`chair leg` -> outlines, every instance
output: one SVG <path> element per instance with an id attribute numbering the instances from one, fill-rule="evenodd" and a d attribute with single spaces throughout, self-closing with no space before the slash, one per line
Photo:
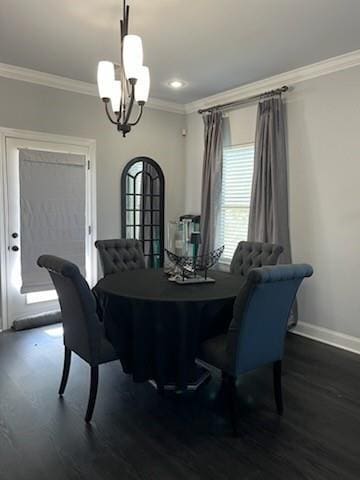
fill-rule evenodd
<path id="1" fill-rule="evenodd" d="M 60 386 L 58 394 L 61 396 L 63 395 L 67 384 L 70 369 L 71 361 L 71 350 L 67 347 L 65 345 L 64 357 L 64 361 L 62 377 Z"/>
<path id="2" fill-rule="evenodd" d="M 222 376 L 226 389 L 226 393 L 228 401 L 232 431 L 234 437 L 239 437 L 238 422 L 238 406 L 236 384 L 236 378 L 223 372 L 222 371 Z"/>
<path id="3" fill-rule="evenodd" d="M 275 400 L 278 414 L 281 415 L 283 414 L 283 410 L 282 387 L 281 380 L 282 364 L 281 360 L 274 362 L 273 367 L 274 392 L 275 396 Z"/>
<path id="4" fill-rule="evenodd" d="M 91 378 L 90 391 L 87 409 L 86 413 L 85 420 L 88 424 L 90 422 L 92 417 L 95 405 L 97 393 L 98 385 L 98 377 L 99 369 L 98 365 L 96 366 L 91 366 Z"/>
<path id="5" fill-rule="evenodd" d="M 157 388 L 157 392 L 160 396 L 164 396 L 165 394 L 165 389 L 163 384 L 158 383 L 156 384 Z"/>

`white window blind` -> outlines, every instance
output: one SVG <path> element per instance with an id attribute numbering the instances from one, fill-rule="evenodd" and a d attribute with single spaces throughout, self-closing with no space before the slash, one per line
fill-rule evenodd
<path id="1" fill-rule="evenodd" d="M 221 261 L 225 263 L 230 263 L 234 252 L 239 241 L 247 240 L 249 213 L 251 194 L 254 160 L 254 144 L 249 145 L 240 145 L 225 147 L 223 154 L 222 194 L 221 211 L 219 230 L 219 243 L 224 244 L 225 248 Z"/>
<path id="2" fill-rule="evenodd" d="M 19 149 L 20 210 L 21 271 L 22 280 L 21 293 L 39 292 L 51 290 L 53 286 L 50 278 L 45 269 L 39 268 L 36 263 L 38 257 L 43 254 L 49 254 L 63 257 L 77 264 L 82 272 L 85 273 L 85 237 L 86 233 L 85 218 L 86 207 L 85 170 L 86 159 L 84 155 L 23 149 Z"/>

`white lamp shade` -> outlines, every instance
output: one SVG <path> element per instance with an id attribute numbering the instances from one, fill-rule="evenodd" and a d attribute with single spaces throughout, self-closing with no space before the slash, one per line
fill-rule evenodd
<path id="1" fill-rule="evenodd" d="M 110 98 L 113 90 L 113 83 L 115 79 L 115 75 L 114 66 L 112 62 L 106 61 L 102 61 L 98 63 L 97 79 L 99 94 L 100 98 Z"/>
<path id="2" fill-rule="evenodd" d="M 143 63 L 143 52 L 142 41 L 140 37 L 136 35 L 127 35 L 124 37 L 123 50 L 123 61 L 125 73 L 127 79 L 138 79 L 139 69 Z"/>
<path id="3" fill-rule="evenodd" d="M 138 70 L 138 78 L 137 82 L 135 86 L 135 100 L 138 102 L 147 102 L 149 96 L 150 84 L 150 77 L 149 68 L 145 66 L 141 66 Z"/>
<path id="4" fill-rule="evenodd" d="M 117 113 L 120 111 L 121 95 L 121 82 L 119 81 L 113 81 L 112 88 L 112 92 L 110 97 L 112 106 L 112 110 Z"/>

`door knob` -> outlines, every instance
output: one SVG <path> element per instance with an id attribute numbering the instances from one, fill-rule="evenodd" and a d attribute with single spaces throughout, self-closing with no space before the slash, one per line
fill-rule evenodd
<path id="1" fill-rule="evenodd" d="M 12 251 L 16 251 L 14 252 L 19 251 L 19 247 L 17 246 L 13 246 L 11 247 Z"/>
<path id="2" fill-rule="evenodd" d="M 16 238 L 20 235 L 19 234 L 15 232 L 14 233 L 13 232 L 11 236 L 13 237 L 11 238 Z"/>

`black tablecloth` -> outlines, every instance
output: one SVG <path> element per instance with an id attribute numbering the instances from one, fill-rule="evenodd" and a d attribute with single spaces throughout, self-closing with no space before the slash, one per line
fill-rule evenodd
<path id="1" fill-rule="evenodd" d="M 232 316 L 233 302 L 243 283 L 241 277 L 222 272 L 211 272 L 210 276 L 217 281 L 212 284 L 180 285 L 170 282 L 162 270 L 145 269 L 129 271 L 109 275 L 98 282 L 93 290 L 99 302 L 100 313 L 105 325 L 106 334 L 119 355 L 124 371 L 133 375 L 134 381 L 141 382 L 152 378 L 161 385 L 175 381 L 180 388 L 184 388 L 189 380 L 200 343 L 206 339 L 226 331 Z"/>

